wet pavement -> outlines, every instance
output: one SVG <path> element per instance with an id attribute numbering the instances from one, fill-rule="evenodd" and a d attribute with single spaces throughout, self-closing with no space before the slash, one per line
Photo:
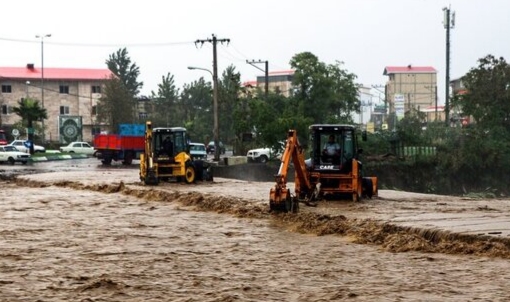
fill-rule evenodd
<path id="1" fill-rule="evenodd" d="M 37 163 L 25 166 L 0 165 L 1 175 L 16 174 L 18 179 L 0 181 L 0 301 L 345 301 L 509 301 L 507 286 L 510 279 L 508 254 L 482 253 L 477 244 L 488 250 L 495 247 L 473 239 L 477 233 L 505 231 L 509 200 L 478 200 L 381 190 L 379 198 L 359 203 L 345 202 L 323 202 L 316 208 L 303 207 L 299 215 L 275 215 L 267 212 L 267 200 L 271 184 L 217 178 L 214 182 L 191 185 L 168 183 L 148 188 L 139 183 L 137 165 L 104 167 L 95 159 Z M 475 242 L 470 244 L 464 239 L 460 245 L 454 236 L 437 238 L 438 242 L 427 242 L 414 231 L 419 229 L 468 234 Z M 370 240 L 370 236 L 382 236 L 386 222 L 399 227 L 385 230 L 387 238 Z M 488 237 L 505 239 L 503 232 Z"/>

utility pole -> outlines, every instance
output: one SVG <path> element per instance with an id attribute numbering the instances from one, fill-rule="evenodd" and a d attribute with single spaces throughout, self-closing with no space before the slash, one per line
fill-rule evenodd
<path id="1" fill-rule="evenodd" d="M 449 107 L 450 79 L 450 29 L 453 29 L 455 25 L 455 12 L 451 13 L 450 7 L 443 7 L 444 15 L 444 19 L 443 23 L 446 30 L 446 67 L 445 78 L 446 76 L 445 83 L 445 122 L 448 127 L 450 122 L 449 119 L 450 105 Z"/>
<path id="2" fill-rule="evenodd" d="M 203 40 L 195 40 L 195 46 L 199 43 L 202 45 L 207 42 L 212 43 L 213 47 L 213 101 L 214 123 L 213 131 L 215 150 L 214 161 L 219 161 L 220 154 L 219 135 L 218 105 L 218 86 L 217 63 L 217 42 L 223 43 L 225 42 L 229 43 L 231 39 L 219 39 L 212 33 L 212 39 L 210 38 Z"/>
<path id="3" fill-rule="evenodd" d="M 269 86 L 268 83 L 268 62 L 267 60 L 265 61 L 260 60 L 256 61 L 254 60 L 250 61 L 246 60 L 246 64 L 247 63 L 260 70 L 264 72 L 265 74 L 265 97 L 267 101 L 269 89 L 268 86 Z M 260 68 L 254 65 L 254 64 L 258 64 L 256 63 L 265 63 L 265 70 L 263 70 Z"/>
<path id="4" fill-rule="evenodd" d="M 41 104 L 43 109 L 45 108 L 44 99 L 44 38 L 49 37 L 47 38 L 51 37 L 51 34 L 47 34 L 43 35 L 36 35 L 35 37 L 40 39 L 41 43 Z M 44 144 L 45 142 L 45 132 L 44 119 L 42 119 L 42 140 Z M 33 131 L 33 130 L 34 129 L 30 130 Z"/>
<path id="5" fill-rule="evenodd" d="M 439 121 L 438 120 L 438 94 L 437 83 L 434 88 L 435 98 L 435 122 Z"/>

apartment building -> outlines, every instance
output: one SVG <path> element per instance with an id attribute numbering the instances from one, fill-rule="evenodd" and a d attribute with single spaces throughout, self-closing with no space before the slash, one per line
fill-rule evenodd
<path id="1" fill-rule="evenodd" d="M 97 114 L 96 106 L 105 82 L 113 74 L 107 69 L 50 68 L 42 69 L 28 63 L 26 67 L 0 67 L 0 83 L 1 87 L 0 98 L 0 126 L 10 128 L 16 123 L 20 121 L 20 117 L 12 112 L 12 108 L 18 106 L 18 102 L 23 98 L 28 98 L 36 100 L 47 110 L 48 118 L 44 121 L 44 140 L 59 143 L 65 143 L 69 141 L 92 141 L 93 136 L 100 131 L 96 118 Z M 40 132 L 39 136 L 43 136 Z"/>
<path id="2" fill-rule="evenodd" d="M 433 67 L 427 66 L 415 66 L 409 65 L 407 66 L 391 66 L 385 67 L 383 75 L 390 77 L 386 84 L 386 99 L 388 100 L 389 112 L 394 113 L 400 118 L 404 116 L 407 111 L 416 110 L 425 112 L 429 121 L 435 120 L 435 115 L 437 103 L 437 71 Z"/>
<path id="3" fill-rule="evenodd" d="M 292 83 L 294 75 L 294 70 L 286 70 L 284 71 L 280 71 L 268 72 L 267 82 L 268 90 L 269 91 L 288 97 L 292 94 Z M 266 85 L 266 76 L 265 75 L 261 76 L 257 76 L 256 81 L 249 81 L 242 83 L 247 93 L 254 93 L 258 87 L 264 93 Z"/>

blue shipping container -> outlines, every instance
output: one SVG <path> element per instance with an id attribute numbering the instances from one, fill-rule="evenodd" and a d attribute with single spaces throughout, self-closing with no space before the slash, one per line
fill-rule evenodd
<path id="1" fill-rule="evenodd" d="M 143 124 L 119 124 L 119 130 L 118 134 L 125 136 L 144 136 L 145 134 L 145 125 Z"/>

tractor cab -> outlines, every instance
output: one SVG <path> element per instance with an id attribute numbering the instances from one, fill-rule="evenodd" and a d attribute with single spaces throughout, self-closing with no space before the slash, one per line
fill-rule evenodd
<path id="1" fill-rule="evenodd" d="M 175 157 L 182 152 L 189 153 L 189 139 L 187 135 L 186 129 L 182 127 L 172 127 L 170 128 L 154 128 L 152 132 L 152 142 L 151 146 L 154 157 L 157 161 L 165 160 L 166 161 L 174 161 Z"/>
<path id="2" fill-rule="evenodd" d="M 358 148 L 356 136 L 356 130 L 354 126 L 350 125 L 315 124 L 309 127 L 309 131 L 311 146 L 311 170 L 350 170 L 350 166 L 352 165 L 352 159 L 357 159 L 358 155 L 362 151 Z"/>

